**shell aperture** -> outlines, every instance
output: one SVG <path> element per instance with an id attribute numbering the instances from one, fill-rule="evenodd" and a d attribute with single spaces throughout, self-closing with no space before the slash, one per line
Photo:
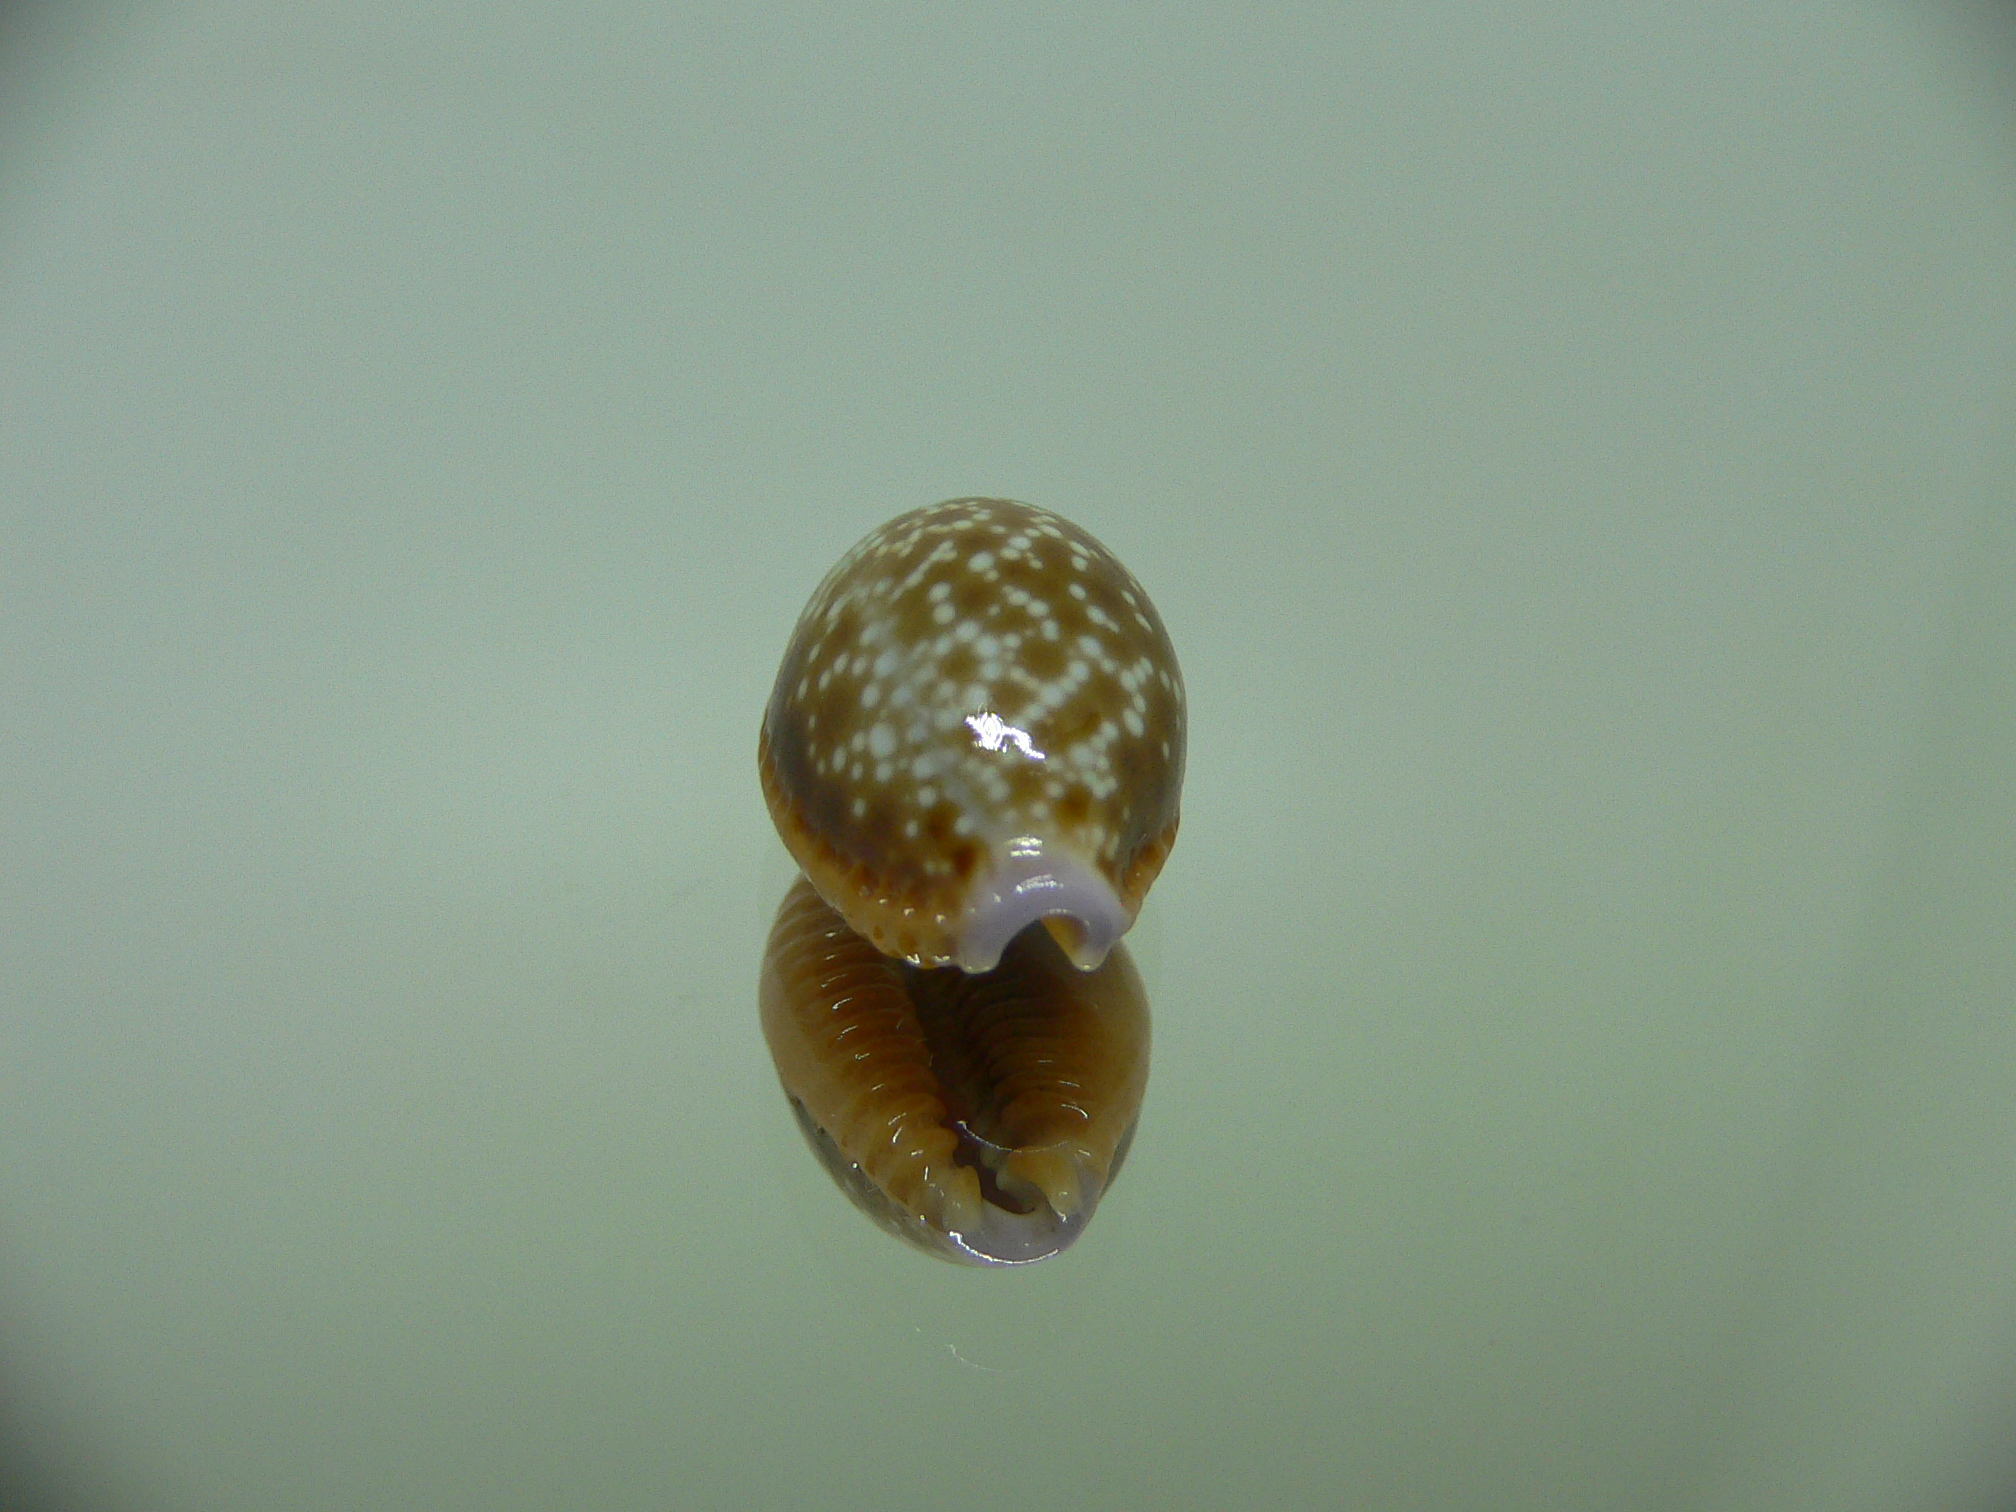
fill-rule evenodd
<path id="1" fill-rule="evenodd" d="M 969 497 L 910 512 L 869 533 L 824 578 L 797 623 L 765 714 L 758 752 L 762 786 L 777 830 L 804 873 L 779 909 L 764 956 L 759 997 L 766 1040 L 801 1128 L 837 1183 L 883 1225 L 944 1258 L 1014 1266 L 1057 1253 L 1081 1233 L 1131 1141 L 1148 1072 L 1148 1003 L 1120 944 L 1175 840 L 1185 753 L 1184 691 L 1173 649 L 1145 590 L 1092 536 L 1051 512 L 1011 501 Z"/>

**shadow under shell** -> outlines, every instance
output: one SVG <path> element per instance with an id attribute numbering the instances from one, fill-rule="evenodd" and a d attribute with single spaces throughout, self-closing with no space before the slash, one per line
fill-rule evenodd
<path id="1" fill-rule="evenodd" d="M 785 1093 L 811 1146 L 838 1185 L 879 1224 L 942 1258 L 978 1265 L 1016 1265 L 1047 1258 L 1069 1246 L 1083 1230 L 1120 1168 L 1137 1122 L 1148 1071 L 1150 1035 L 1147 996 L 1123 945 L 1096 971 L 1075 969 L 1046 929 L 1031 926 L 1011 942 L 994 971 L 970 975 L 954 967 L 924 969 L 884 955 L 853 931 L 801 876 L 781 904 L 764 955 L 759 993 L 763 1028 Z"/>

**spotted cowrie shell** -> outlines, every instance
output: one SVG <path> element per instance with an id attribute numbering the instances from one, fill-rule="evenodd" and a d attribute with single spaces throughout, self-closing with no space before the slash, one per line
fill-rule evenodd
<path id="1" fill-rule="evenodd" d="M 1054 513 L 1012 501 L 968 497 L 899 516 L 858 542 L 819 585 L 793 632 L 763 722 L 758 761 L 770 814 L 803 873 L 779 909 L 764 955 L 758 994 L 765 1037 L 799 1126 L 835 1181 L 879 1224 L 936 1254 L 972 1264 L 1017 1265 L 1054 1256 L 1081 1234 L 1132 1143 L 1148 1076 L 1148 1000 L 1121 940 L 1176 836 L 1185 752 L 1184 687 L 1169 639 L 1143 588 L 1096 539 Z"/>
<path id="2" fill-rule="evenodd" d="M 763 723 L 760 758 L 764 790 L 781 837 L 819 893 L 876 948 L 918 964 L 988 970 L 1021 928 L 1045 920 L 1073 963 L 1090 970 L 1132 923 L 1176 836 L 1185 753 L 1185 694 L 1173 647 L 1147 594 L 1118 560 L 1088 533 L 1052 512 L 1009 500 L 966 498 L 907 513 L 874 530 L 843 557 L 812 596 L 789 643 Z"/>

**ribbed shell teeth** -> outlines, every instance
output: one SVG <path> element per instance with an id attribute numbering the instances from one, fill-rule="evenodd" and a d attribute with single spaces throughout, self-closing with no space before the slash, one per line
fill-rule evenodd
<path id="1" fill-rule="evenodd" d="M 762 968 L 760 996 L 764 1032 L 793 1112 L 829 1175 L 878 1223 L 937 1254 L 974 1264 L 1017 1265 L 1055 1255 L 1084 1231 L 1132 1135 L 1148 1073 L 1149 1033 L 1147 1001 L 1123 944 L 1098 971 L 1077 972 L 1042 929 L 1012 940 L 998 969 L 987 976 L 906 967 L 873 950 L 800 878 L 781 906 Z"/>
<path id="2" fill-rule="evenodd" d="M 1044 1149 L 1017 1150 L 1007 1156 L 1000 1174 L 1001 1184 L 1009 1191 L 1026 1191 L 1061 1217 L 1067 1219 L 1077 1216 L 1085 1203 L 1085 1176 L 1079 1161 L 1063 1146 Z"/>

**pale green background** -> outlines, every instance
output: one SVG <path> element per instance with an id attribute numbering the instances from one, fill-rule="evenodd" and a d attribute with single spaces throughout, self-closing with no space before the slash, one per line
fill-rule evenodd
<path id="1" fill-rule="evenodd" d="M 1985 1508 L 2016 1479 L 2016 63 L 2001 10 L 1720 6 L 940 7 L 185 5 L 10 12 L 0 33 L 0 1336 L 13 1478 L 125 1508 L 1219 1507 L 1804 1509 Z M 796 1142 L 754 1022 L 756 953 L 785 876 L 753 779 L 757 716 L 795 613 L 830 560 L 888 514 L 971 491 L 1018 495 L 1081 520 L 1149 585 L 1182 655 L 1193 706 L 1185 828 L 1141 936 L 1158 1031 L 1150 1099 L 1128 1172 L 1079 1250 L 1023 1274 L 962 1273 L 901 1249 L 850 1210 Z"/>

